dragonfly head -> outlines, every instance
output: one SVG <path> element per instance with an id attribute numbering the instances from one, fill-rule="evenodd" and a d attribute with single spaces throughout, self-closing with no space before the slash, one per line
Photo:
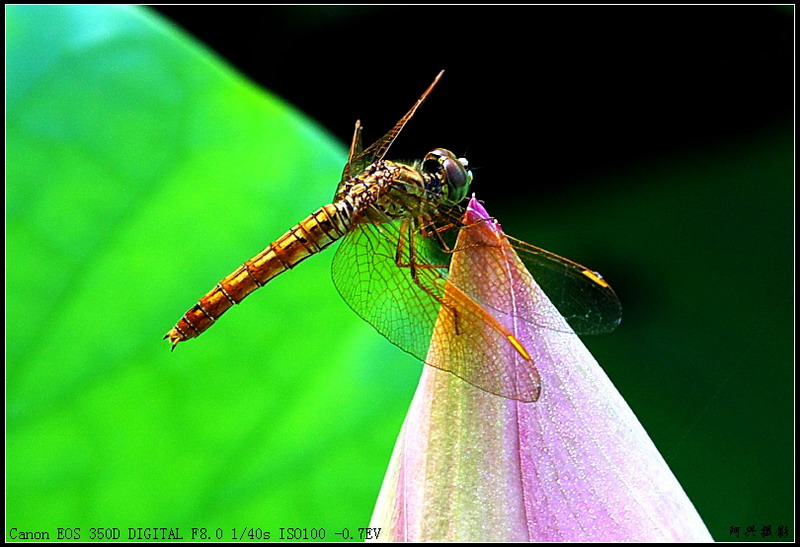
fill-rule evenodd
<path id="1" fill-rule="evenodd" d="M 472 174 L 468 167 L 468 161 L 464 158 L 458 158 L 450 151 L 443 149 L 435 149 L 426 155 L 423 162 L 423 168 L 428 174 L 432 175 L 441 181 L 444 201 L 448 204 L 456 204 L 462 201 L 467 195 L 472 179 Z"/>

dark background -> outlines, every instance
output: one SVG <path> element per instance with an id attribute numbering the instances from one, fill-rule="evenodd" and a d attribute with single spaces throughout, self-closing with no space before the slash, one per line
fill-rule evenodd
<path id="1" fill-rule="evenodd" d="M 389 153 L 389 158 L 418 158 L 431 148 L 444 147 L 468 157 L 475 172 L 474 190 L 510 233 L 596 268 L 612 282 L 624 306 L 624 321 L 614 335 L 585 340 L 655 441 L 717 540 L 731 539 L 730 526 L 748 527 L 787 526 L 793 538 L 793 189 L 794 16 L 792 7 L 746 6 L 656 7 L 449 7 L 156 7 L 255 82 L 288 101 L 347 143 L 356 117 L 364 123 L 366 144 L 379 137 L 409 108 L 441 68 L 445 77 Z"/>
<path id="2" fill-rule="evenodd" d="M 535 196 L 578 192 L 590 174 L 686 153 L 704 145 L 717 144 L 791 118 L 793 102 L 793 23 L 790 8 L 766 7 L 448 7 L 204 7 L 157 7 L 262 87 L 288 100 L 347 143 L 357 116 L 364 122 L 366 142 L 381 135 L 403 114 L 442 68 L 447 72 L 442 82 L 392 151 L 400 157 L 418 157 L 430 148 L 442 146 L 469 157 L 479 169 L 476 183 L 484 198 L 501 199 L 522 192 Z"/>

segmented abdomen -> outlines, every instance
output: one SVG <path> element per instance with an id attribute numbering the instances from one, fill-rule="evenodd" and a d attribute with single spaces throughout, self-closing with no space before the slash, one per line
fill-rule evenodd
<path id="1" fill-rule="evenodd" d="M 233 305 L 239 303 L 248 295 L 281 273 L 293 267 L 303 260 L 325 248 L 345 234 L 350 223 L 352 206 L 345 200 L 322 207 L 289 230 L 260 253 L 249 260 L 221 281 L 179 320 L 164 338 L 169 340 L 174 348 L 178 343 L 197 336 L 206 330 Z"/>

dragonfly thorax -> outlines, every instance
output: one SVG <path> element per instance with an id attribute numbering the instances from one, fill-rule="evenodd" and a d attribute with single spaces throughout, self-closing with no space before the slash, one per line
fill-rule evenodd
<path id="1" fill-rule="evenodd" d="M 472 175 L 465 158 L 458 158 L 450 151 L 443 149 L 434 149 L 421 160 L 410 164 L 381 160 L 374 161 L 356 175 L 343 179 L 337 189 L 335 200 L 347 214 L 348 218 L 357 223 L 361 220 L 380 222 L 406 218 L 435 216 L 440 207 L 450 207 L 459 203 L 465 198 L 472 180 Z"/>
<path id="2" fill-rule="evenodd" d="M 425 171 L 419 164 L 407 164 L 389 161 L 376 161 L 357 176 L 342 182 L 336 196 L 336 202 L 345 202 L 352 211 L 352 217 L 356 222 L 360 219 L 379 222 L 431 214 L 442 204 L 442 200 L 446 196 L 441 177 Z"/>

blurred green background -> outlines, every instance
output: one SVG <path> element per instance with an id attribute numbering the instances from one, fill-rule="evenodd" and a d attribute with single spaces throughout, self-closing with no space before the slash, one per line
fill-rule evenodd
<path id="1" fill-rule="evenodd" d="M 787 526 L 793 540 L 793 255 L 792 8 L 380 8 L 161 7 L 162 16 L 140 7 L 7 7 L 6 376 L 7 531 L 99 526 L 197 526 L 231 528 L 325 527 L 329 532 L 366 526 L 395 440 L 422 366 L 383 339 L 346 307 L 329 280 L 331 251 L 312 259 L 248 299 L 205 335 L 171 353 L 161 337 L 215 282 L 333 195 L 355 118 L 365 123 L 365 141 L 379 137 L 407 109 L 441 67 L 448 73 L 389 155 L 414 158 L 442 145 L 469 157 L 476 173 L 475 192 L 510 233 L 602 271 L 621 296 L 625 317 L 617 333 L 585 340 L 666 458 L 717 540 L 732 540 L 729 527 L 770 526 Z M 163 19 L 164 14 L 192 32 L 202 43 Z"/>

